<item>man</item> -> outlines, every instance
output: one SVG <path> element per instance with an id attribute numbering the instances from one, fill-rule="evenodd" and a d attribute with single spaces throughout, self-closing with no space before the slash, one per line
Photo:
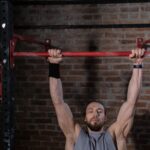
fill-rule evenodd
<path id="1" fill-rule="evenodd" d="M 134 60 L 133 67 L 133 71 L 131 79 L 129 83 L 128 91 L 127 96 L 127 100 L 122 105 L 116 120 L 107 130 L 104 130 L 104 126 L 106 119 L 106 111 L 104 107 L 101 103 L 94 101 L 89 104 L 86 109 L 85 120 L 87 127 L 87 133 L 82 129 L 78 123 L 75 123 L 72 114 L 68 105 L 64 102 L 63 98 L 62 85 L 60 77 L 59 68 L 59 64 L 62 60 L 62 55 L 60 50 L 52 49 L 48 51 L 50 56 L 48 59 L 50 63 L 49 66 L 49 78 L 50 92 L 53 104 L 55 108 L 58 121 L 60 127 L 64 134 L 66 138 L 65 150 L 127 150 L 126 143 L 127 136 L 132 126 L 134 115 L 135 109 L 135 105 L 137 101 L 140 90 L 142 77 L 142 63 L 145 50 L 143 49 L 136 49 L 132 51 L 129 57 Z"/>

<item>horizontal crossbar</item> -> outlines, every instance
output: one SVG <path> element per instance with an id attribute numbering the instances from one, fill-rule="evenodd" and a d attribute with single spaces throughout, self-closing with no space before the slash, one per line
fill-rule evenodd
<path id="1" fill-rule="evenodd" d="M 120 57 L 126 56 L 130 56 L 128 55 L 132 52 L 128 51 L 124 51 L 120 52 L 62 52 L 63 56 L 68 57 L 113 57 L 122 56 Z M 50 55 L 46 52 L 14 52 L 13 56 L 18 57 L 36 57 L 40 56 L 43 57 L 47 57 Z M 146 57 L 147 56 L 150 56 L 150 52 L 145 52 Z"/>

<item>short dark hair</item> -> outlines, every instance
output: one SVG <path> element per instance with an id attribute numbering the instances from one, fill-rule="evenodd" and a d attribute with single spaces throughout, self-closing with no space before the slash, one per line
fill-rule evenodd
<path id="1" fill-rule="evenodd" d="M 106 116 L 106 105 L 103 101 L 97 100 L 92 100 L 88 101 L 88 102 L 84 107 L 84 114 L 83 112 L 84 116 L 86 115 L 86 111 L 87 107 L 89 104 L 94 102 L 97 103 L 101 104 L 104 108 L 105 114 Z"/>

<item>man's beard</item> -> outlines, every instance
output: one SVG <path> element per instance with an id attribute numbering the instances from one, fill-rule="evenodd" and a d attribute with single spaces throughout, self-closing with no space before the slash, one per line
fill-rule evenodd
<path id="1" fill-rule="evenodd" d="M 92 131 L 100 131 L 102 129 L 103 125 L 104 124 L 98 123 L 100 124 L 96 123 L 92 124 L 91 123 L 86 121 L 86 124 L 88 128 Z"/>

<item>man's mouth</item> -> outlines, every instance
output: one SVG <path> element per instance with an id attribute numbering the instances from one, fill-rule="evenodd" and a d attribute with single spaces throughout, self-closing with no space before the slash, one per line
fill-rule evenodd
<path id="1" fill-rule="evenodd" d="M 98 122 L 98 119 L 92 119 L 91 122 Z"/>

